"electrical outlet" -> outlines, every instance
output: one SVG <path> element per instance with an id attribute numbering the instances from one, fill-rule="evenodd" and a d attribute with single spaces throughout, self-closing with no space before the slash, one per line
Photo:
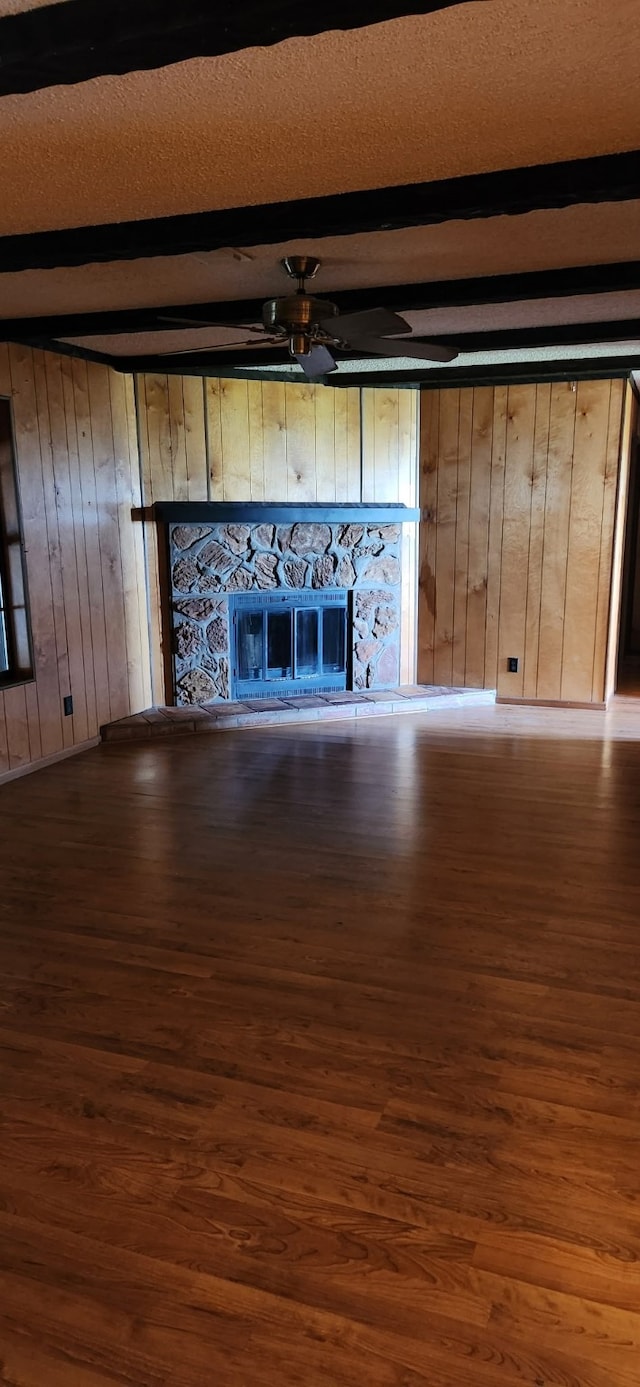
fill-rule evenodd
<path id="1" fill-rule="evenodd" d="M 507 662 L 507 668 L 509 673 L 518 673 L 518 666 L 519 662 L 517 657 L 508 657 Z"/>
<path id="2" fill-rule="evenodd" d="M 73 700 L 72 695 L 68 695 L 64 697 L 63 702 L 64 715 L 69 716 L 73 714 Z"/>

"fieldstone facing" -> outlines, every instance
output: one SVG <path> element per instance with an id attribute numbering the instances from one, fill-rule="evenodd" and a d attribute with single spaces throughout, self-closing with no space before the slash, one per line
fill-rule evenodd
<path id="1" fill-rule="evenodd" d="M 362 666 L 366 666 L 375 657 L 379 650 L 378 643 L 375 639 L 356 641 L 355 650 L 356 657 Z"/>
<path id="2" fill-rule="evenodd" d="M 251 534 L 252 542 L 254 548 L 263 549 L 268 551 L 273 548 L 275 530 L 275 526 L 269 523 L 265 523 L 253 527 Z"/>
<path id="3" fill-rule="evenodd" d="M 206 638 L 209 649 L 212 653 L 221 653 L 228 651 L 229 639 L 229 631 L 228 622 L 219 616 L 210 622 L 206 629 Z"/>
<path id="4" fill-rule="evenodd" d="M 359 524 L 348 524 L 340 528 L 338 540 L 341 547 L 347 549 L 354 548 L 361 543 L 364 535 L 364 526 Z"/>
<path id="5" fill-rule="evenodd" d="M 173 579 L 173 586 L 179 592 L 186 592 L 192 589 L 198 583 L 199 573 L 197 568 L 193 560 L 189 558 L 180 558 L 174 564 L 172 573 Z"/>
<path id="6" fill-rule="evenodd" d="M 211 526 L 186 525 L 184 526 L 175 526 L 173 533 L 173 542 L 176 548 L 183 550 L 189 548 L 200 540 L 211 534 Z"/>
<path id="7" fill-rule="evenodd" d="M 400 525 L 328 524 L 302 521 L 282 526 L 266 521 L 257 524 L 181 525 L 170 527 L 175 698 L 180 705 L 217 702 L 231 698 L 229 654 L 231 646 L 227 594 L 280 590 L 345 589 L 352 591 L 352 668 L 354 689 L 380 689 L 397 685 L 400 614 Z"/>
<path id="8" fill-rule="evenodd" d="M 177 655 L 184 660 L 197 653 L 201 649 L 202 637 L 200 629 L 192 623 L 186 622 L 178 624 L 175 633 L 175 650 Z"/>
<path id="9" fill-rule="evenodd" d="M 215 693 L 207 702 L 230 698 L 229 662 L 227 656 L 220 656 L 204 655 L 203 664 L 214 683 Z"/>
<path id="10" fill-rule="evenodd" d="M 374 582 L 382 582 L 395 585 L 401 582 L 401 572 L 398 558 L 391 555 L 384 555 L 372 559 L 367 566 L 365 572 L 365 577 Z"/>
<path id="11" fill-rule="evenodd" d="M 209 598 L 194 598 L 174 602 L 174 609 L 181 614 L 185 615 L 199 621 L 204 620 L 211 616 L 218 608 L 220 604 Z"/>
<path id="12" fill-rule="evenodd" d="M 234 570 L 227 581 L 226 588 L 227 592 L 236 592 L 247 591 L 251 589 L 253 585 L 253 574 L 242 565 Z"/>
<path id="13" fill-rule="evenodd" d="M 391 685 L 398 680 L 399 674 L 399 649 L 396 643 L 385 647 L 379 657 L 377 664 L 375 673 L 377 677 L 377 681 L 383 685 Z"/>
<path id="14" fill-rule="evenodd" d="M 297 556 L 315 553 L 325 553 L 331 544 L 332 536 L 330 527 L 326 524 L 314 523 L 298 523 L 293 526 L 290 543 L 290 548 Z"/>
<path id="15" fill-rule="evenodd" d="M 262 590 L 275 588 L 279 586 L 276 574 L 278 560 L 276 555 L 261 553 L 255 557 L 254 574 L 254 580 L 255 586 Z"/>
<path id="16" fill-rule="evenodd" d="M 220 539 L 228 548 L 234 554 L 239 557 L 244 556 L 249 543 L 249 538 L 251 533 L 250 526 L 245 524 L 227 524 L 221 528 L 220 535 Z"/>
<path id="17" fill-rule="evenodd" d="M 187 672 L 180 680 L 178 685 L 179 695 L 179 702 L 183 704 L 201 704 L 212 700 L 216 695 L 216 686 L 214 681 L 208 673 L 200 668 L 196 668 Z"/>
<path id="18" fill-rule="evenodd" d="M 361 591 L 356 594 L 356 616 L 367 621 L 376 606 L 383 598 L 383 594 L 376 591 Z"/>
<path id="19" fill-rule="evenodd" d="M 401 536 L 401 529 L 400 525 L 394 524 L 383 524 L 378 526 L 369 526 L 367 530 L 368 535 L 388 543 L 394 544 L 398 542 Z"/>
<path id="20" fill-rule="evenodd" d="M 286 583 L 290 587 L 299 589 L 304 587 L 309 564 L 300 559 L 292 559 L 284 562 L 284 572 Z"/>
<path id="21" fill-rule="evenodd" d="M 218 541 L 212 539 L 199 554 L 199 564 L 209 569 L 223 582 L 227 580 L 231 573 L 237 566 L 237 555 L 234 555 Z"/>
<path id="22" fill-rule="evenodd" d="M 397 630 L 399 623 L 399 614 L 396 609 L 388 606 L 380 606 L 377 610 L 373 630 L 374 636 L 378 638 L 384 637 Z"/>
<path id="23" fill-rule="evenodd" d="M 278 525 L 276 535 L 276 541 L 279 549 L 283 554 L 291 550 L 291 538 L 293 530 L 293 526 L 282 526 Z"/>
<path id="24" fill-rule="evenodd" d="M 350 558 L 346 554 L 339 560 L 336 576 L 336 584 L 338 588 L 344 588 L 351 589 L 355 585 L 356 579 L 356 571 Z"/>
<path id="25" fill-rule="evenodd" d="M 336 558 L 332 555 L 323 555 L 313 561 L 312 587 L 318 589 L 333 586 L 335 585 Z"/>

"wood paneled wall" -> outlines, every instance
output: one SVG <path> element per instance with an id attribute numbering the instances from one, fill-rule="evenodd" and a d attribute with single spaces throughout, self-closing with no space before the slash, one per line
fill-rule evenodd
<path id="1" fill-rule="evenodd" d="M 596 703 L 604 700 L 616 495 L 625 386 L 622 381 L 587 381 L 422 392 L 420 489 L 423 512 L 420 541 L 418 678 L 427 683 L 496 688 L 499 696 L 517 699 Z M 507 658 L 518 658 L 518 673 L 508 673 Z"/>
<path id="2" fill-rule="evenodd" d="M 68 750 L 97 736 L 101 724 L 147 707 L 150 701 L 149 652 L 142 525 L 132 520 L 132 507 L 141 505 L 133 381 L 102 366 L 21 347 L 0 345 L 0 393 L 12 401 L 18 480 L 23 522 L 35 676 L 32 681 L 0 692 L 0 776 Z M 63 697 L 72 693 L 74 714 L 63 717 Z"/>
<path id="3" fill-rule="evenodd" d="M 144 500 L 145 506 L 160 500 L 200 500 L 280 502 L 323 502 L 398 501 L 411 506 L 417 505 L 417 391 L 390 389 L 328 389 L 322 386 L 254 381 L 204 380 L 196 377 L 146 376 L 137 379 Z M 403 683 L 415 678 L 415 609 L 417 546 L 416 526 L 406 525 L 403 538 L 404 594 L 401 658 Z M 159 610 L 158 558 L 154 525 L 148 526 L 154 695 L 159 702 L 164 698 L 164 668 Z"/>

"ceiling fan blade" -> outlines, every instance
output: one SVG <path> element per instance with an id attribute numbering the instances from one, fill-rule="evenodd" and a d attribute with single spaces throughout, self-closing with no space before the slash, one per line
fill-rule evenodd
<path id="1" fill-rule="evenodd" d="M 310 352 L 303 354 L 295 353 L 295 359 L 302 368 L 306 376 L 311 381 L 338 369 L 337 365 L 331 353 L 323 344 L 313 345 Z"/>
<path id="2" fill-rule="evenodd" d="M 235 350 L 236 348 L 258 346 L 281 345 L 281 338 L 263 338 L 261 339 L 252 338 L 240 342 L 226 343 L 217 343 L 213 345 L 200 345 L 175 351 L 163 352 L 158 355 L 175 357 L 185 355 L 201 354 L 207 352 L 221 353 L 227 350 Z"/>
<path id="3" fill-rule="evenodd" d="M 264 334 L 265 328 L 260 324 L 234 323 L 201 319 L 195 319 L 184 317 L 177 317 L 166 315 L 158 315 L 158 322 L 169 323 L 177 326 L 223 328 L 239 331 L 246 330 Z"/>
<path id="4" fill-rule="evenodd" d="M 422 342 L 410 338 L 401 340 L 370 336 L 350 337 L 349 342 L 350 347 L 370 353 L 390 357 L 397 357 L 430 361 L 447 362 L 451 361 L 459 355 L 457 351 L 443 344 Z"/>
<path id="5" fill-rule="evenodd" d="M 401 316 L 382 307 L 357 313 L 341 315 L 324 320 L 321 324 L 324 330 L 349 342 L 353 333 L 360 337 L 372 335 L 377 336 L 392 336 L 411 331 L 411 326 Z"/>

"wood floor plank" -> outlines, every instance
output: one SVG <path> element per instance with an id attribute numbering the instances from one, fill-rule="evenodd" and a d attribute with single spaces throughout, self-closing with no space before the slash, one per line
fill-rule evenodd
<path id="1" fill-rule="evenodd" d="M 640 1337 L 640 1214 L 636 1184 L 640 1139 L 640 937 L 637 932 L 640 716 L 630 701 L 608 712 L 485 708 L 105 748 L 0 788 L 0 1383 L 19 1387 L 407 1387 L 636 1387 Z"/>

